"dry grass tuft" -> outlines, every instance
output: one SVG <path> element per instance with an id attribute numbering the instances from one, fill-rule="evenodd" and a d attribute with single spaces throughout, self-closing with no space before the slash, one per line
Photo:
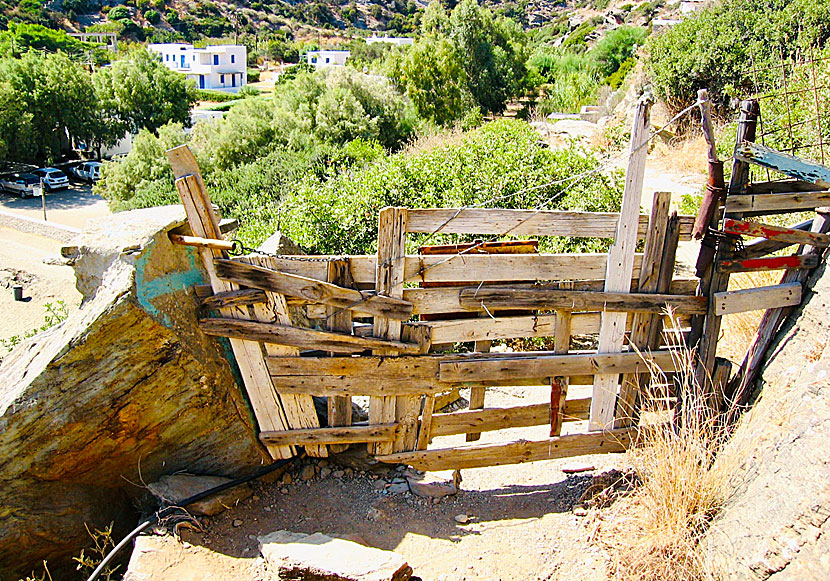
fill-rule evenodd
<path id="1" fill-rule="evenodd" d="M 707 562 L 699 549 L 699 542 L 713 518 L 722 507 L 730 492 L 731 464 L 714 460 L 727 437 L 726 431 L 705 405 L 705 397 L 694 381 L 690 353 L 681 354 L 679 379 L 683 420 L 667 423 L 667 414 L 658 402 L 665 401 L 668 389 L 667 380 L 658 369 L 652 372 L 653 393 L 644 398 L 643 411 L 639 432 L 641 445 L 628 451 L 629 458 L 641 484 L 631 495 L 615 504 L 609 513 L 603 516 L 598 531 L 598 538 L 610 553 L 615 576 L 620 579 L 657 580 L 699 580 L 712 578 Z"/>

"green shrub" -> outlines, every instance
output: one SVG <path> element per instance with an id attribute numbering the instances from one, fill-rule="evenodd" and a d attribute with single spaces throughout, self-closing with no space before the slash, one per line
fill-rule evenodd
<path id="1" fill-rule="evenodd" d="M 145 19 L 149 22 L 153 24 L 158 24 L 161 18 L 161 16 L 157 10 L 153 9 L 148 9 L 144 14 Z"/>
<path id="2" fill-rule="evenodd" d="M 594 47 L 590 52 L 591 55 L 596 62 L 601 73 L 607 77 L 616 72 L 625 61 L 633 57 L 635 46 L 642 44 L 647 34 L 647 30 L 641 27 L 622 26 L 608 32 Z"/>
<path id="3" fill-rule="evenodd" d="M 119 20 L 130 19 L 130 13 L 129 9 L 125 6 L 113 6 L 109 11 L 107 15 L 109 21 L 114 21 Z"/>
<path id="4" fill-rule="evenodd" d="M 637 60 L 632 57 L 623 62 L 615 72 L 606 78 L 606 82 L 612 89 L 618 89 L 621 85 L 630 71 L 636 66 Z"/>
<path id="5" fill-rule="evenodd" d="M 198 89 L 196 92 L 197 100 L 201 101 L 218 102 L 222 103 L 224 102 L 237 100 L 241 98 L 238 94 L 215 90 L 205 89 Z"/>

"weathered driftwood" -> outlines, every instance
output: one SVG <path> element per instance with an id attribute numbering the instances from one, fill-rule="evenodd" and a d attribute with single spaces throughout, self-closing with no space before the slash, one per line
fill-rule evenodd
<path id="1" fill-rule="evenodd" d="M 264 291 L 257 289 L 238 289 L 229 291 L 221 292 L 207 296 L 199 303 L 199 308 L 205 310 L 220 310 L 224 308 L 245 306 L 267 302 L 267 296 Z"/>
<path id="2" fill-rule="evenodd" d="M 381 424 L 379 425 L 333 427 L 304 429 L 273 432 L 261 432 L 259 436 L 263 443 L 279 445 L 301 445 L 305 446 L 312 445 L 342 444 L 393 441 L 401 427 L 397 424 Z"/>
<path id="3" fill-rule="evenodd" d="M 793 306 L 800 304 L 802 295 L 802 287 L 800 283 L 794 282 L 770 286 L 723 292 L 714 294 L 715 306 L 715 311 L 721 315 L 733 314 L 750 311 Z"/>

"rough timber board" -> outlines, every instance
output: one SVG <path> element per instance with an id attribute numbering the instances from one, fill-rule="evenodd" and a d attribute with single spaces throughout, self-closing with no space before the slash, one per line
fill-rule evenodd
<path id="1" fill-rule="evenodd" d="M 388 424 L 384 425 L 352 426 L 317 428 L 272 432 L 261 432 L 260 439 L 263 443 L 283 445 L 323 446 L 329 444 L 343 444 L 394 441 L 400 426 L 396 424 Z"/>
<path id="2" fill-rule="evenodd" d="M 626 174 L 622 205 L 616 239 L 608 255 L 605 290 L 611 292 L 629 292 L 630 281 L 635 272 L 634 259 L 645 166 L 648 150 L 649 112 L 650 102 L 642 99 L 637 106 L 632 127 L 629 160 Z M 601 430 L 613 426 L 619 376 L 615 374 L 602 374 L 595 377 L 589 426 L 590 430 Z M 620 352 L 623 348 L 626 320 L 625 312 L 603 312 L 598 348 L 600 353 Z"/>
<path id="3" fill-rule="evenodd" d="M 720 315 L 725 315 L 757 310 L 794 306 L 801 303 L 802 287 L 800 283 L 794 282 L 771 286 L 715 293 L 714 297 L 715 303 L 715 311 Z"/>
<path id="4" fill-rule="evenodd" d="M 735 157 L 740 160 L 778 171 L 792 178 L 812 183 L 824 188 L 830 187 L 830 169 L 819 164 L 803 160 L 788 154 L 776 151 L 757 143 L 749 141 L 742 141 L 735 150 Z"/>
<path id="5" fill-rule="evenodd" d="M 588 454 L 623 452 L 628 448 L 636 431 L 635 427 L 624 429 L 562 436 L 539 441 L 527 441 L 523 440 L 505 443 L 478 445 L 400 453 L 376 457 L 381 462 L 406 464 L 423 471 L 475 468 L 479 467 L 514 464 L 556 458 L 572 457 Z"/>
<path id="6" fill-rule="evenodd" d="M 819 207 L 830 205 L 830 191 L 818 191 L 816 192 L 808 192 L 773 194 L 734 194 L 727 197 L 725 204 L 725 211 L 730 214 L 740 214 L 746 216 L 783 213 L 788 212 L 812 210 Z"/>
<path id="7" fill-rule="evenodd" d="M 808 244 L 813 246 L 826 247 L 830 246 L 830 236 L 811 232 L 807 230 L 769 225 L 755 222 L 749 222 L 727 218 L 724 221 L 723 228 L 726 233 L 759 237 L 771 240 L 775 240 L 792 244 Z"/>
<path id="8" fill-rule="evenodd" d="M 232 339 L 231 345 L 260 429 L 276 431 L 287 429 L 287 422 L 284 413 L 265 366 L 260 344 Z M 192 233 L 197 236 L 216 239 L 222 239 L 219 223 L 207 197 L 206 190 L 194 156 L 185 145 L 166 152 L 176 179 L 176 187 L 184 205 Z M 213 268 L 213 259 L 218 256 L 222 256 L 221 252 L 203 248 L 201 251 L 214 293 L 235 290 L 231 285 L 218 279 Z M 266 446 L 269 452 L 274 459 L 291 457 L 294 453 L 293 448 L 282 446 Z M 232 317 L 240 316 L 239 310 L 228 310 L 225 314 Z"/>

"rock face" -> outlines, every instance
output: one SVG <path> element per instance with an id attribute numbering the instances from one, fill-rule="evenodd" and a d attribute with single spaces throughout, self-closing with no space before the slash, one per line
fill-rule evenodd
<path id="1" fill-rule="evenodd" d="M 826 579 L 830 574 L 830 275 L 822 268 L 809 283 L 815 288 L 796 317 L 791 317 L 770 350 L 761 380 L 763 391 L 755 406 L 742 420 L 731 443 L 719 461 L 734 462 L 734 494 L 707 534 L 706 547 L 717 577 L 731 579 Z"/>
<path id="2" fill-rule="evenodd" d="M 4 460 L 0 467 L 0 579 L 29 572 L 44 558 L 52 571 L 90 542 L 83 524 L 100 528 L 114 521 L 122 530 L 135 524 L 131 501 L 146 493 L 140 484 L 177 471 L 234 477 L 256 470 L 268 457 L 257 441 L 252 418 L 223 345 L 203 335 L 196 327 L 194 286 L 205 279 L 199 256 L 191 249 L 172 245 L 165 233 L 185 221 L 181 207 L 173 206 L 118 214 L 102 220 L 81 235 L 76 262 L 77 288 L 86 296 L 80 308 L 67 321 L 19 346 L 0 366 L 0 447 Z"/>
<path id="3" fill-rule="evenodd" d="M 304 581 L 405 581 L 411 577 L 412 571 L 402 556 L 394 552 L 365 546 L 351 541 L 335 538 L 319 533 L 310 535 L 285 531 L 277 531 L 259 538 L 261 554 L 269 564 L 277 569 L 280 579 Z"/>

